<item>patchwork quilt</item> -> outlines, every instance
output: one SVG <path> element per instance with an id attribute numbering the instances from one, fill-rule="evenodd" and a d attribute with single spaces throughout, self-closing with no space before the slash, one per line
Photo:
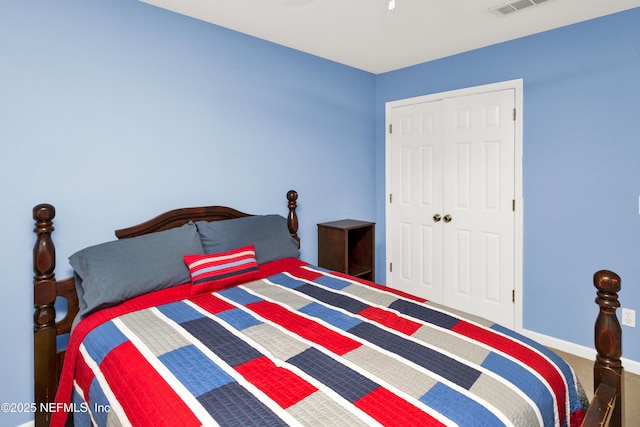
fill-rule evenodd
<path id="1" fill-rule="evenodd" d="M 80 322 L 71 339 L 57 397 L 59 410 L 53 413 L 52 426 L 62 426 L 67 416 L 74 416 L 76 426 L 91 425 L 108 426 L 357 426 L 383 425 L 394 426 L 561 426 L 580 425 L 587 400 L 570 367 L 562 359 L 544 347 L 505 328 L 478 318 L 465 318 L 419 298 L 300 262 L 294 267 L 262 279 L 210 293 L 193 296 L 179 287 L 160 291 L 115 308 L 104 310 Z"/>

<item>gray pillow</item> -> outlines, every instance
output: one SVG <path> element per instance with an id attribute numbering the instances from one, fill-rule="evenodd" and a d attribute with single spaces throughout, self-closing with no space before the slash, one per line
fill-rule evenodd
<path id="1" fill-rule="evenodd" d="M 189 254 L 204 254 L 203 248 L 195 225 L 191 222 L 181 227 L 131 238 L 108 242 L 86 248 L 70 256 L 69 261 L 79 279 L 80 317 L 98 309 L 114 305 L 139 295 L 177 285 L 190 282 L 190 273 L 183 260 L 183 256 Z"/>
<path id="2" fill-rule="evenodd" d="M 259 264 L 286 258 L 299 258 L 298 243 L 291 235 L 288 229 L 286 218 L 279 215 L 264 215 L 262 216 L 251 216 L 228 220 L 207 222 L 203 221 L 195 222 L 206 254 L 223 252 L 251 244 L 255 245 L 256 259 Z"/>

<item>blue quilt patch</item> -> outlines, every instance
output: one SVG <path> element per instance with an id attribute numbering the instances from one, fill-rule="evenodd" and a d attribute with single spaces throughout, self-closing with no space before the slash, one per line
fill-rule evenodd
<path id="1" fill-rule="evenodd" d="M 111 320 L 99 326 L 90 332 L 86 337 L 84 343 L 86 350 L 94 361 L 99 365 L 110 351 L 119 345 L 128 340 L 127 338 Z"/>
<path id="2" fill-rule="evenodd" d="M 235 381 L 233 377 L 227 373 L 193 345 L 188 345 L 161 355 L 159 359 L 185 386 L 193 395 L 197 397 L 216 388 Z"/>

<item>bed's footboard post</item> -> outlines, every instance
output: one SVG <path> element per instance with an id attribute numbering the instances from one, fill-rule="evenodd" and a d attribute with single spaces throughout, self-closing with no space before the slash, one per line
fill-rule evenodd
<path id="1" fill-rule="evenodd" d="M 617 274 L 607 270 L 602 270 L 594 273 L 594 285 L 597 289 L 597 297 L 595 301 L 599 307 L 599 312 L 595 326 L 595 346 L 597 353 L 596 360 L 594 364 L 594 391 L 603 381 L 616 389 L 616 401 L 611 417 L 610 426 L 623 426 L 624 403 L 622 395 L 623 385 L 623 369 L 621 360 L 622 352 L 622 330 L 615 311 L 620 305 L 618 298 L 618 293 L 621 288 L 621 279 Z"/>
<path id="2" fill-rule="evenodd" d="M 300 239 L 297 234 L 298 228 L 298 218 L 296 213 L 298 193 L 294 190 L 290 190 L 287 194 L 288 204 L 289 213 L 287 219 L 288 227 L 291 234 L 298 243 L 298 247 L 300 247 Z"/>
<path id="3" fill-rule="evenodd" d="M 34 364 L 35 402 L 37 409 L 35 416 L 36 426 L 49 425 L 49 413 L 40 410 L 43 403 L 53 402 L 56 386 L 56 338 L 55 311 L 56 287 L 54 271 L 55 267 L 55 249 L 50 235 L 54 229 L 52 220 L 55 216 L 55 208 L 48 204 L 41 204 L 34 207 L 33 214 L 35 225 L 34 231 L 37 237 L 33 253 L 34 279 Z"/>

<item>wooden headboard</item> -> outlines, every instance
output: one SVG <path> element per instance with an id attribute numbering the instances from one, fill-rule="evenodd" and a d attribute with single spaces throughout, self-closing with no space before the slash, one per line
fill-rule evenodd
<path id="1" fill-rule="evenodd" d="M 36 408 L 40 408 L 42 404 L 54 401 L 66 350 L 57 348 L 57 336 L 70 333 L 73 321 L 79 310 L 78 298 L 73 277 L 59 281 L 55 279 L 56 254 L 51 235 L 54 230 L 53 223 L 55 216 L 55 207 L 49 204 L 39 204 L 33 208 L 33 217 L 35 224 L 36 241 L 33 254 L 34 277 L 33 281 L 34 291 L 34 387 Z M 190 221 L 214 221 L 253 216 L 226 206 L 207 206 L 171 210 L 140 224 L 115 231 L 117 239 L 128 238 L 181 226 Z M 298 235 L 297 201 L 298 193 L 291 189 L 286 195 L 288 202 L 287 224 L 292 237 L 300 243 Z M 58 297 L 66 299 L 68 307 L 66 317 L 56 322 L 55 301 Z M 45 426 L 49 424 L 49 412 L 35 412 L 36 426 Z"/>
<path id="2" fill-rule="evenodd" d="M 181 226 L 190 221 L 215 221 L 246 217 L 251 215 L 229 207 L 221 206 L 209 206 L 205 207 L 182 208 L 169 211 L 143 223 L 130 227 L 116 230 L 115 234 L 118 239 L 128 238 Z M 299 242 L 300 240 L 297 234 L 298 224 L 296 211 L 298 194 L 295 190 L 290 190 L 287 195 L 289 213 L 287 219 L 289 230 L 292 236 Z"/>

